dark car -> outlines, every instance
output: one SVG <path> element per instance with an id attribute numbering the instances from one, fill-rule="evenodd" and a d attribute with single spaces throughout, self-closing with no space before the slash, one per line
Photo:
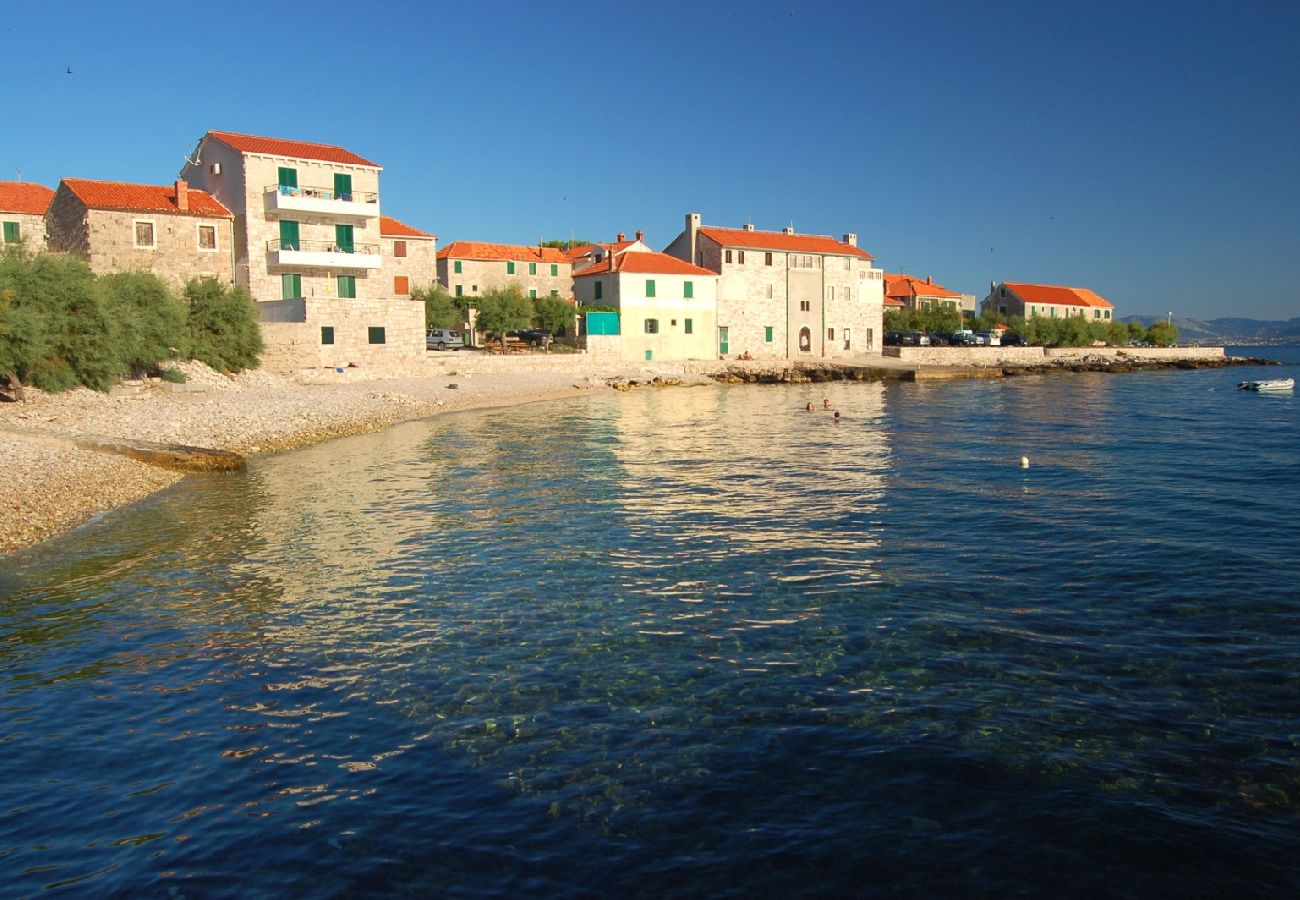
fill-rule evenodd
<path id="1" fill-rule="evenodd" d="M 903 334 L 899 332 L 889 332 L 884 335 L 883 344 L 887 346 L 901 346 L 902 342 Z"/>
<path id="2" fill-rule="evenodd" d="M 976 346 L 980 344 L 980 340 L 972 332 L 966 331 L 953 332 L 949 337 L 949 341 L 952 346 Z"/>
<path id="3" fill-rule="evenodd" d="M 931 346 L 948 346 L 952 343 L 949 335 L 938 333 L 929 333 L 928 335 L 929 341 Z"/>
<path id="4" fill-rule="evenodd" d="M 516 337 L 521 341 L 534 348 L 546 346 L 552 340 L 552 336 L 549 331 L 542 329 L 527 329 L 522 331 L 508 333 L 508 336 Z"/>
<path id="5" fill-rule="evenodd" d="M 922 332 L 911 332 L 904 335 L 904 343 L 910 346 L 928 346 L 930 343 L 929 335 Z"/>
<path id="6" fill-rule="evenodd" d="M 1001 346 L 1028 346 L 1028 342 L 1019 334 L 1012 332 L 1005 332 L 1001 337 Z"/>

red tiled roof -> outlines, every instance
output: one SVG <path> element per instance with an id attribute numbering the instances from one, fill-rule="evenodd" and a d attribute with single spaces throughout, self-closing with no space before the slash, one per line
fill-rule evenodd
<path id="1" fill-rule="evenodd" d="M 857 256 L 869 260 L 874 258 L 866 251 L 826 236 L 804 235 L 790 235 L 779 232 L 755 231 L 709 227 L 700 227 L 699 232 L 723 246 L 776 251 Z"/>
<path id="2" fill-rule="evenodd" d="M 453 241 L 437 252 L 437 258 L 442 259 L 448 258 L 478 260 L 505 260 L 570 264 L 571 260 L 564 252 L 556 248 L 514 245 L 467 241 Z"/>
<path id="3" fill-rule="evenodd" d="M 886 274 L 884 278 L 884 292 L 887 297 L 931 297 L 960 299 L 960 295 L 943 287 L 909 275 L 901 274 L 890 275 Z"/>
<path id="4" fill-rule="evenodd" d="M 188 210 L 181 210 L 177 205 L 175 185 L 159 186 L 68 178 L 61 181 L 86 207 L 96 209 L 231 218 L 232 214 L 225 206 L 206 192 L 193 187 L 188 188 Z"/>
<path id="5" fill-rule="evenodd" d="M 208 131 L 208 135 L 219 140 L 240 152 L 251 153 L 380 168 L 377 164 L 341 147 L 325 144 L 250 135 L 219 131 Z"/>
<path id="6" fill-rule="evenodd" d="M 905 305 L 904 301 L 895 297 L 886 296 L 883 301 L 883 307 L 904 307 Z"/>
<path id="7" fill-rule="evenodd" d="M 14 182 L 0 182 L 0 211 L 20 214 L 45 215 L 55 193 L 52 189 L 36 183 Z"/>
<path id="8" fill-rule="evenodd" d="M 588 244 L 570 248 L 569 250 L 563 251 L 568 259 L 575 262 L 582 257 L 588 254 L 594 250 L 596 246 Z"/>
<path id="9" fill-rule="evenodd" d="M 691 275 L 716 277 L 717 273 L 691 264 L 666 254 L 650 251 L 630 251 L 619 254 L 616 259 L 616 273 L 680 275 Z M 604 260 L 578 273 L 573 277 L 578 278 L 592 275 L 609 274 L 611 257 L 607 256 Z"/>
<path id="10" fill-rule="evenodd" d="M 1011 290 L 1025 302 L 1039 304 L 1050 304 L 1105 308 L 1114 308 L 1111 303 L 1090 290 L 1085 289 L 1048 285 L 1004 282 L 1003 286 Z"/>
<path id="11" fill-rule="evenodd" d="M 436 235 L 421 231 L 394 218 L 381 214 L 380 221 L 380 233 L 384 236 L 407 237 L 417 238 L 436 239 Z"/>

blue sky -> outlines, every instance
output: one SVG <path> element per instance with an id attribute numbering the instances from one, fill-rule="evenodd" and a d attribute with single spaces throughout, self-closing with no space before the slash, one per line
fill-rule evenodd
<path id="1" fill-rule="evenodd" d="M 951 289 L 983 296 L 991 279 L 1089 286 L 1131 315 L 1300 317 L 1300 2 L 1054 3 L 1008 2 L 553 3 L 325 2 L 279 7 L 259 3 L 47 2 L 11 4 L 0 23 L 6 73 L 6 122 L 0 133 L 0 178 L 56 184 L 62 176 L 167 183 L 204 130 L 215 129 L 340 144 L 383 165 L 383 210 L 442 238 L 522 243 L 573 236 L 604 240 L 642 227 L 655 248 L 667 246 L 692 210 L 708 224 L 832 234 L 854 231 L 884 269 L 931 277 Z"/>

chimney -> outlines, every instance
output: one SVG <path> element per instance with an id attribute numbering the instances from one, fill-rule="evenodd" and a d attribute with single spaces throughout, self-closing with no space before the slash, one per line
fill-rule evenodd
<path id="1" fill-rule="evenodd" d="M 644 232 L 642 229 L 638 229 L 635 234 L 636 241 L 640 242 L 644 240 Z"/>
<path id="2" fill-rule="evenodd" d="M 786 235 L 794 235 L 795 233 L 793 226 L 787 226 L 782 229 L 782 233 Z"/>
<path id="3" fill-rule="evenodd" d="M 685 232 L 688 256 L 687 261 L 693 264 L 701 265 L 698 246 L 698 232 L 700 225 L 700 213 L 688 213 L 685 217 Z"/>
<path id="4" fill-rule="evenodd" d="M 755 226 L 751 223 L 747 223 L 744 227 L 745 232 L 752 232 L 755 230 Z"/>
<path id="5" fill-rule="evenodd" d="M 186 180 L 178 178 L 175 182 L 175 195 L 177 208 L 182 211 L 189 211 L 188 190 L 188 184 Z"/>
<path id="6" fill-rule="evenodd" d="M 932 285 L 932 276 L 928 275 L 927 274 L 926 283 L 928 285 Z"/>
<path id="7" fill-rule="evenodd" d="M 617 234 L 616 241 L 620 243 L 624 242 L 626 239 L 625 232 L 618 232 Z"/>
<path id="8" fill-rule="evenodd" d="M 856 247 L 858 246 L 856 233 L 845 233 L 843 239 L 844 243 L 851 247 Z"/>

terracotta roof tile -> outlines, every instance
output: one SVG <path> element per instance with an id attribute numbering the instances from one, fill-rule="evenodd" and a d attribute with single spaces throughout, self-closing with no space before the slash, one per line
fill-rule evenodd
<path id="1" fill-rule="evenodd" d="M 380 168 L 377 164 L 341 147 L 325 144 L 250 135 L 220 131 L 208 131 L 208 135 L 219 140 L 240 152 L 251 153 Z"/>
<path id="2" fill-rule="evenodd" d="M 886 296 L 883 301 L 883 307 L 904 307 L 905 305 L 904 301 L 895 297 Z"/>
<path id="3" fill-rule="evenodd" d="M 436 239 L 436 235 L 424 232 L 386 215 L 380 215 L 380 233 L 384 236 L 407 237 L 415 238 Z"/>
<path id="4" fill-rule="evenodd" d="M 1112 304 L 1090 290 L 1084 289 L 1049 285 L 1005 282 L 1002 284 L 1026 302 L 1038 304 L 1050 304 L 1104 308 L 1114 308 Z"/>
<path id="5" fill-rule="evenodd" d="M 206 192 L 193 187 L 188 188 L 188 210 L 178 209 L 175 185 L 161 186 L 66 178 L 62 182 L 87 208 L 229 218 L 233 216 L 225 206 Z"/>
<path id="6" fill-rule="evenodd" d="M 943 287 L 909 275 L 901 274 L 891 275 L 887 273 L 884 277 L 884 292 L 887 297 L 911 298 L 918 297 L 932 297 L 960 299 L 960 295 Z"/>
<path id="7" fill-rule="evenodd" d="M 22 182 L 0 182 L 0 212 L 4 212 L 35 215 L 45 215 L 55 192 L 44 185 Z"/>
<path id="8" fill-rule="evenodd" d="M 437 252 L 437 258 L 444 259 L 451 258 L 477 260 L 505 260 L 571 264 L 569 257 L 562 251 L 556 248 L 515 245 L 468 241 L 453 241 Z"/>
<path id="9" fill-rule="evenodd" d="M 874 258 L 866 251 L 826 236 L 808 235 L 789 235 L 782 232 L 752 231 L 741 229 L 730 229 L 702 226 L 698 231 L 723 246 L 776 251 L 857 256 L 869 260 Z"/>
<path id="10" fill-rule="evenodd" d="M 632 251 L 619 254 L 616 258 L 616 273 L 682 275 L 695 275 L 703 277 L 716 277 L 717 273 L 691 264 L 670 255 L 651 251 Z M 607 256 L 604 260 L 578 273 L 574 277 L 579 278 L 591 275 L 610 274 L 610 257 Z"/>

